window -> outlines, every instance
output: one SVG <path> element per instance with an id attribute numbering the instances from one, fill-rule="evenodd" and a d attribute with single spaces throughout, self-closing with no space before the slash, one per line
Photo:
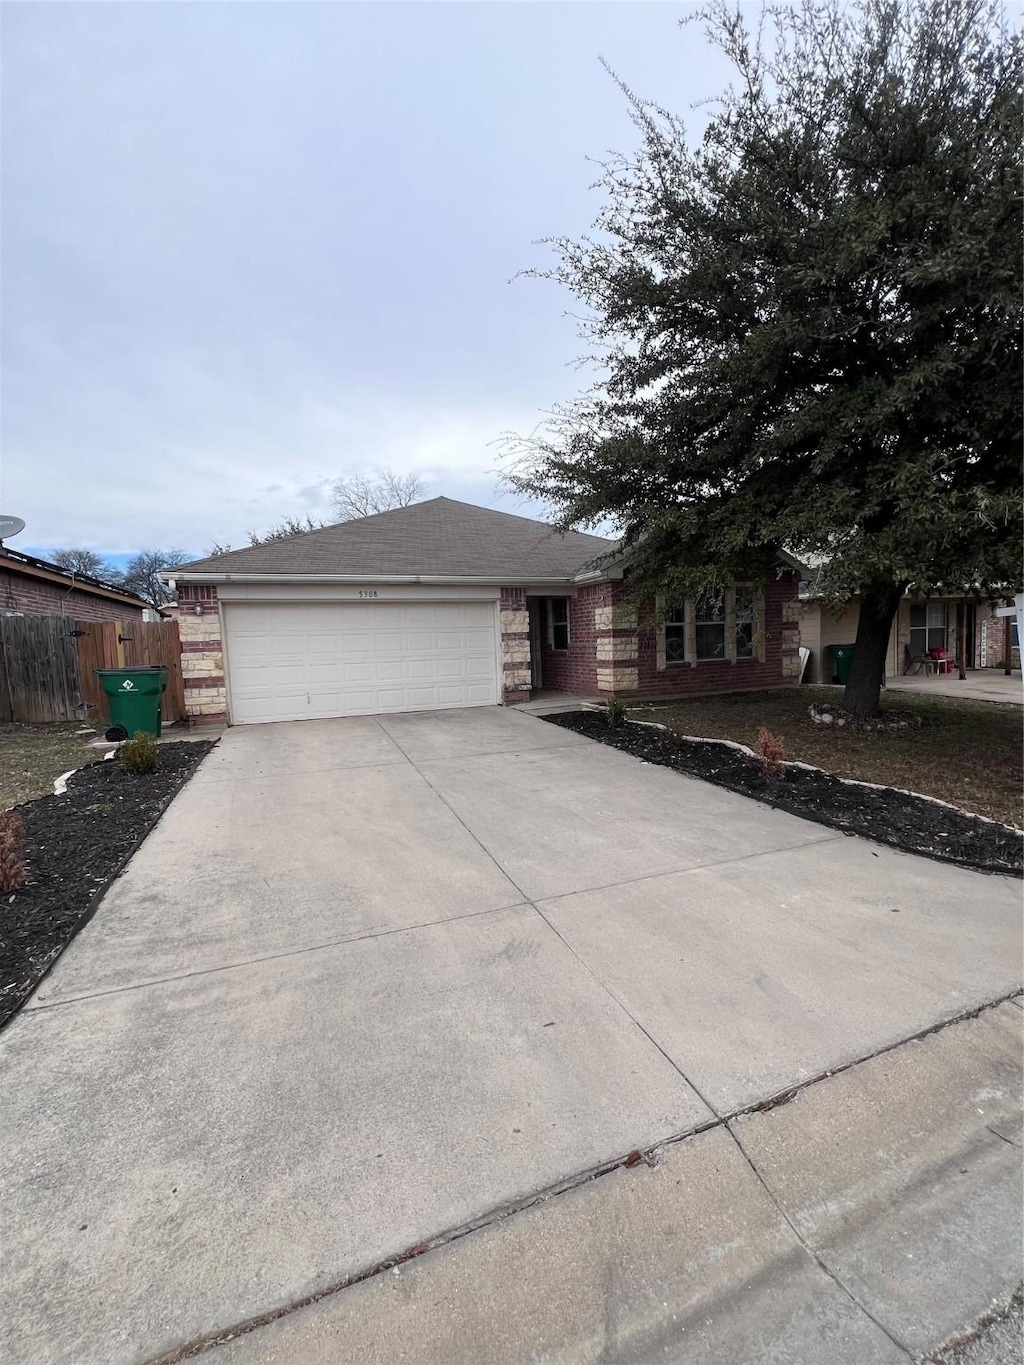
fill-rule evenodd
<path id="1" fill-rule="evenodd" d="M 736 587 L 735 592 L 735 643 L 737 659 L 749 659 L 754 657 L 756 596 L 755 589 L 751 587 Z"/>
<path id="2" fill-rule="evenodd" d="M 743 585 L 707 595 L 695 601 L 670 609 L 666 614 L 663 627 L 664 649 L 662 667 L 677 664 L 711 661 L 755 659 L 757 650 L 761 607 L 759 589 L 753 585 Z"/>
<path id="3" fill-rule="evenodd" d="M 549 598 L 549 643 L 552 650 L 558 652 L 564 652 L 568 650 L 569 644 L 569 599 L 564 597 Z"/>
<path id="4" fill-rule="evenodd" d="M 707 593 L 695 603 L 695 615 L 696 657 L 698 661 L 724 659 L 726 638 L 724 593 Z"/>
<path id="5" fill-rule="evenodd" d="M 915 656 L 923 655 L 935 648 L 946 649 L 946 608 L 944 603 L 923 603 L 910 605 L 910 620 L 909 645 L 911 654 Z"/>
<path id="6" fill-rule="evenodd" d="M 665 664 L 681 664 L 686 662 L 686 615 L 684 605 L 670 610 L 666 617 L 664 629 L 665 641 Z"/>

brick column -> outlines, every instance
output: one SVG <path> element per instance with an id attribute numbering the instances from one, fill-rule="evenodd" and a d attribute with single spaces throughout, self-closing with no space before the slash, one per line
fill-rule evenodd
<path id="1" fill-rule="evenodd" d="M 615 693 L 639 690 L 639 655 L 638 614 L 636 602 L 614 600 L 616 590 L 608 584 L 608 601 L 594 607 L 597 668 L 597 686 L 599 691 Z"/>
<path id="2" fill-rule="evenodd" d="M 801 640 L 800 623 L 800 601 L 795 597 L 783 602 L 781 633 L 781 670 L 783 679 L 787 681 L 799 681 L 800 673 L 800 660 L 799 649 Z"/>
<path id="3" fill-rule="evenodd" d="M 203 585 L 178 585 L 178 620 L 182 654 L 182 669 L 186 707 L 190 725 L 224 724 L 228 722 L 227 699 L 223 659 L 220 609 L 215 587 Z M 201 614 L 196 614 L 196 605 L 202 608 Z"/>
<path id="4" fill-rule="evenodd" d="M 504 587 L 501 591 L 500 604 L 501 653 L 502 667 L 502 702 L 508 705 L 530 700 L 532 681 L 528 607 L 525 589 Z"/>

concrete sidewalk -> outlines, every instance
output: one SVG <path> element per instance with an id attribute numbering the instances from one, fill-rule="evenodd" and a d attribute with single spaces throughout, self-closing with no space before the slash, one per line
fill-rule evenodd
<path id="1" fill-rule="evenodd" d="M 1012 1215 L 1020 1195 L 1019 1105 L 1020 1011 L 1007 1003 L 803 1089 L 789 1104 L 749 1115 L 663 1148 L 648 1157 L 444 1245 L 212 1350 L 209 1365 L 379 1365 L 400 1361 L 435 1361 L 458 1365 L 545 1360 L 646 1363 L 680 1360 L 692 1365 L 738 1362 L 856 1365 L 917 1359 L 979 1317 L 979 1305 L 1009 1300 L 1020 1278 L 1019 1240 Z"/>
<path id="2" fill-rule="evenodd" d="M 824 1251 L 793 1249 L 772 1210 L 739 1180 L 731 1114 L 1020 989 L 1020 886 L 875 848 L 619 753 L 515 711 L 487 710 L 232 729 L 200 768 L 24 1012 L 0 1038 L 2 1184 L 0 1357 L 17 1365 L 142 1363 L 292 1306 L 421 1245 L 613 1167 L 634 1149 L 711 1152 L 659 1215 L 693 1263 L 732 1265 L 734 1290 L 774 1263 L 755 1250 L 732 1262 L 730 1226 L 781 1250 L 796 1295 L 817 1297 Z M 787 1317 L 825 1352 L 777 1359 L 834 1359 L 831 1322 L 850 1320 L 862 1361 L 889 1360 L 890 1337 L 865 1332 L 862 1307 L 827 1309 L 822 1317 Z M 868 1142 L 843 1099 L 820 1102 L 840 1127 L 810 1163 L 830 1204 L 826 1157 Z M 564 1360 L 675 1358 L 591 1352 L 595 1322 L 577 1342 L 571 1314 L 564 1321 Z M 1004 1053 L 978 1055 L 975 1092 L 1012 1089 Z M 630 1314 L 634 1296 L 625 1255 L 621 1292 L 605 1266 L 603 1312 Z M 894 1122 L 916 1123 L 917 1102 L 905 1085 L 890 1092 Z M 533 1255 L 554 1265 L 564 1251 L 540 1229 Z M 676 1338 L 670 1314 L 647 1324 L 669 1350 Z M 595 1193 L 642 1176 L 633 1169 L 586 1184 Z M 967 1326 L 978 1285 L 949 1299 Z M 946 1319 L 924 1309 L 918 1337 L 945 1331 Z M 443 1359 L 413 1344 L 408 1355 L 363 1355 L 362 1360 Z M 626 1225 L 610 1210 L 609 1245 Z M 819 1092 L 846 1097 L 838 1076 Z M 487 1286 L 487 1256 L 470 1271 Z M 500 1311 L 519 1311 L 512 1285 Z M 1004 1127 L 1010 1110 L 985 1113 Z"/>

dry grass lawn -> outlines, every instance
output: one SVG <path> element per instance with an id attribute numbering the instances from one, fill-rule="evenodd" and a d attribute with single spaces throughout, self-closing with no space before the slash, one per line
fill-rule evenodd
<path id="1" fill-rule="evenodd" d="M 760 725 L 784 738 L 787 758 L 810 763 L 838 776 L 906 788 L 955 803 L 968 810 L 1018 826 L 1022 824 L 1022 789 L 1024 785 L 1024 707 L 892 693 L 883 702 L 887 710 L 916 712 L 923 718 L 921 729 L 878 735 L 857 734 L 814 726 L 806 711 L 813 700 L 842 704 L 839 690 L 805 686 L 764 692 L 726 694 L 630 708 L 631 718 L 660 721 L 683 735 L 727 739 L 753 746 Z"/>
<path id="2" fill-rule="evenodd" d="M 9 723 L 0 724 L 0 811 L 52 792 L 54 780 L 63 773 L 102 757 L 102 753 L 87 748 L 85 741 L 95 738 L 95 734 L 75 736 L 74 731 L 81 727 L 79 723 L 36 725 Z"/>

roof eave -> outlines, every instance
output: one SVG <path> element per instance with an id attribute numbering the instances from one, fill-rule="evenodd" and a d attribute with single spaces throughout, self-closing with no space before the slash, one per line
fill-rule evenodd
<path id="1" fill-rule="evenodd" d="M 161 580 L 170 585 L 177 583 L 213 584 L 222 583 L 284 584 L 339 584 L 372 583 L 397 586 L 415 584 L 443 586 L 569 586 L 576 582 L 611 576 L 607 571 L 585 576 L 568 574 L 558 576 L 530 574 L 448 575 L 438 574 L 386 574 L 362 573 L 358 574 L 221 572 L 206 571 L 197 573 L 177 572 L 161 575 Z"/>
<path id="2" fill-rule="evenodd" d="M 32 564 L 6 556 L 0 560 L 0 567 L 9 573 L 13 573 L 53 583 L 69 592 L 74 591 L 134 606 L 147 607 L 152 605 L 141 597 L 111 587 L 57 571 L 39 568 Z"/>

